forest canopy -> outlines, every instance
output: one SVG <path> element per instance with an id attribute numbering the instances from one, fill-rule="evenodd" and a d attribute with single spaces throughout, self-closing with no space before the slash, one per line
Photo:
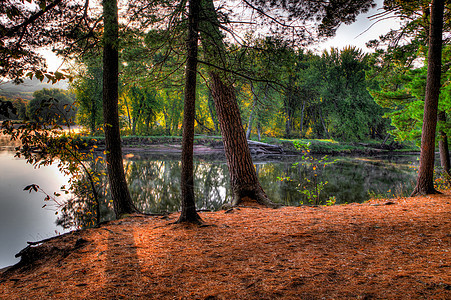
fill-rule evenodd
<path id="1" fill-rule="evenodd" d="M 225 70 L 230 73 L 236 93 L 243 124 L 249 138 L 274 137 L 332 139 L 340 141 L 385 140 L 389 135 L 400 141 L 418 141 L 422 115 L 421 109 L 422 89 L 425 85 L 424 60 L 427 50 L 427 3 L 420 5 L 385 0 L 383 11 L 373 16 L 376 21 L 390 15 L 404 18 L 401 29 L 392 31 L 369 44 L 375 49 L 375 53 L 365 53 L 353 46 L 327 49 L 321 53 L 313 52 L 306 47 L 309 43 L 317 43 L 334 34 L 340 24 L 354 22 L 358 15 L 374 7 L 373 1 L 365 1 L 342 9 L 339 2 L 321 3 L 314 1 L 249 1 L 215 3 L 221 32 L 225 38 L 226 51 L 222 61 L 216 61 L 214 67 Z M 143 135 L 181 135 L 183 113 L 183 89 L 185 36 L 187 15 L 182 2 L 148 1 L 120 2 L 120 69 L 119 108 L 122 134 Z M 52 45 L 53 50 L 70 62 L 70 72 L 73 79 L 69 88 L 75 96 L 76 122 L 92 135 L 101 132 L 102 116 L 101 94 L 102 73 L 100 60 L 102 27 L 100 10 L 93 2 L 37 1 L 35 6 L 23 6 L 23 1 L 8 1 L 2 4 L 2 13 L 13 25 L 2 23 L 4 55 L 3 75 L 15 80 L 27 74 L 50 81 L 63 75 L 46 72 L 44 63 L 29 66 L 32 61 L 42 61 L 34 48 Z M 200 44 L 200 59 L 195 120 L 195 131 L 199 134 L 221 134 L 206 77 L 212 63 L 202 58 L 204 44 Z M 20 57 L 13 56 L 11 48 L 18 43 L 21 34 L 26 39 L 21 40 Z M 446 93 L 442 93 L 441 107 L 446 111 Z M 445 21 L 444 37 L 449 32 L 448 21 Z M 444 50 L 444 61 L 450 51 Z M 447 131 L 449 126 L 444 124 L 440 127 Z M 46 21 L 45 31 L 39 30 Z"/>

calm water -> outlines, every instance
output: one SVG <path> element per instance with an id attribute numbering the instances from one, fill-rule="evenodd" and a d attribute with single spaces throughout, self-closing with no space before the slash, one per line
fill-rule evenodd
<path id="1" fill-rule="evenodd" d="M 23 160 L 13 158 L 13 154 L 6 152 L 0 152 L 0 203 L 2 208 L 0 210 L 0 268 L 18 262 L 14 255 L 27 246 L 26 241 L 34 241 L 43 239 L 65 231 L 62 227 L 57 227 L 55 223 L 56 215 L 55 217 L 56 208 L 49 203 L 47 207 L 42 208 L 46 203 L 43 201 L 44 197 L 41 193 L 29 193 L 22 190 L 26 185 L 34 183 L 48 191 L 56 190 L 68 180 L 61 175 L 56 167 L 52 166 L 39 169 L 35 169 Z"/>
<path id="2" fill-rule="evenodd" d="M 262 186 L 272 200 L 286 205 L 298 205 L 302 202 L 308 204 L 308 199 L 298 189 L 312 184 L 316 174 L 317 182 L 327 182 L 321 194 L 322 201 L 334 195 L 338 203 L 362 202 L 369 199 L 371 194 L 386 196 L 406 194 L 412 190 L 416 174 L 413 166 L 417 165 L 417 156 L 402 156 L 398 157 L 348 158 L 335 158 L 328 160 L 336 162 L 327 165 L 307 163 L 295 164 L 297 160 L 285 161 L 259 162 L 255 164 Z M 2 207 L 0 211 L 0 268 L 18 262 L 13 256 L 26 246 L 26 241 L 40 240 L 68 230 L 57 225 L 57 219 L 61 219 L 61 213 L 56 214 L 59 210 L 50 202 L 45 202 L 43 193 L 29 193 L 22 190 L 27 184 L 37 184 L 47 192 L 51 194 L 67 182 L 68 178 L 61 175 L 55 166 L 46 167 L 35 169 L 23 160 L 14 158 L 13 152 L 4 150 L 0 154 L 0 200 Z M 174 158 L 149 156 L 142 153 L 127 156 L 125 166 L 132 197 L 137 205 L 143 211 L 148 212 L 179 211 L 180 193 L 180 162 Z M 228 188 L 228 173 L 225 161 L 212 161 L 198 160 L 195 166 L 195 190 L 198 209 L 217 210 L 223 203 L 231 201 L 231 195 Z M 103 191 L 102 219 L 108 219 L 114 217 L 107 197 Z"/>

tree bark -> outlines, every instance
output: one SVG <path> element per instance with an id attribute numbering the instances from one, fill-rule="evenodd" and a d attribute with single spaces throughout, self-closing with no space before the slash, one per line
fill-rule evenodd
<path id="1" fill-rule="evenodd" d="M 226 85 L 214 71 L 210 71 L 211 84 L 210 87 L 212 92 L 222 134 L 229 172 L 233 199 L 232 205 L 237 205 L 243 202 L 250 201 L 255 201 L 263 205 L 271 207 L 277 207 L 279 206 L 271 202 L 263 190 L 260 184 L 252 161 L 251 156 L 242 124 L 235 92 L 233 86 Z"/>
<path id="2" fill-rule="evenodd" d="M 187 58 L 185 74 L 185 88 L 184 111 L 182 145 L 182 159 L 181 182 L 181 214 L 177 223 L 185 222 L 196 223 L 203 223 L 196 211 L 194 189 L 193 154 L 194 132 L 196 89 L 197 68 L 198 60 L 198 35 L 200 0 L 189 0 L 189 18 L 188 36 L 186 44 L 187 46 Z"/>
<path id="3" fill-rule="evenodd" d="M 427 80 L 425 94 L 425 99 L 424 112 L 421 143 L 420 164 L 416 186 L 411 196 L 420 195 L 424 195 L 438 193 L 434 188 L 433 179 L 434 167 L 435 139 L 437 120 L 438 102 L 440 91 L 442 37 L 443 26 L 444 0 L 433 0 L 431 6 L 431 15 L 428 58 L 428 63 Z"/>
<path id="4" fill-rule="evenodd" d="M 109 182 L 112 194 L 114 209 L 117 219 L 126 214 L 138 212 L 132 201 L 128 188 L 125 176 L 123 163 L 118 111 L 118 27 L 117 4 L 117 0 L 103 0 L 104 30 L 103 70 L 103 102 L 104 124 L 107 169 Z"/>

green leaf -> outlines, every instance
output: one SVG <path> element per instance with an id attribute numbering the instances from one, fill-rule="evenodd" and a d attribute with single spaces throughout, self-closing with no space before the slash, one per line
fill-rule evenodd
<path id="1" fill-rule="evenodd" d="M 42 72 L 38 70 L 38 71 L 35 72 L 35 77 L 42 82 L 44 78 L 44 76 Z"/>
<path id="2" fill-rule="evenodd" d="M 41 10 L 45 11 L 46 7 L 46 1 L 45 0 L 41 0 L 39 4 L 39 6 Z"/>

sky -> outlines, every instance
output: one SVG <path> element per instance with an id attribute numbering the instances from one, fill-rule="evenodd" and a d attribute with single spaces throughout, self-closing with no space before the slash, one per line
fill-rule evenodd
<path id="1" fill-rule="evenodd" d="M 369 19 L 369 17 L 377 13 L 381 12 L 383 4 L 383 0 L 376 0 L 377 6 L 369 11 L 368 13 L 359 15 L 356 22 L 355 22 L 350 25 L 346 25 L 342 24 L 337 31 L 336 36 L 317 47 L 322 50 L 333 47 L 341 49 L 349 45 L 353 45 L 361 49 L 365 52 L 370 52 L 371 50 L 366 47 L 365 43 L 371 40 L 376 39 L 380 36 L 388 32 L 392 29 L 400 29 L 399 19 L 390 19 L 377 22 Z"/>
<path id="2" fill-rule="evenodd" d="M 380 22 L 376 22 L 369 19 L 369 17 L 381 11 L 383 0 L 376 0 L 377 6 L 369 11 L 368 13 L 359 15 L 356 22 L 350 25 L 342 24 L 338 29 L 335 37 L 327 41 L 316 46 L 313 46 L 312 49 L 320 52 L 325 49 L 333 47 L 341 49 L 347 46 L 352 45 L 363 50 L 365 52 L 370 52 L 371 50 L 366 47 L 365 43 L 370 40 L 375 39 L 393 29 L 398 29 L 400 26 L 398 20 L 394 19 L 384 20 Z M 55 71 L 59 68 L 61 69 L 62 60 L 49 50 L 43 50 L 39 51 L 47 60 L 48 67 L 49 71 Z"/>

